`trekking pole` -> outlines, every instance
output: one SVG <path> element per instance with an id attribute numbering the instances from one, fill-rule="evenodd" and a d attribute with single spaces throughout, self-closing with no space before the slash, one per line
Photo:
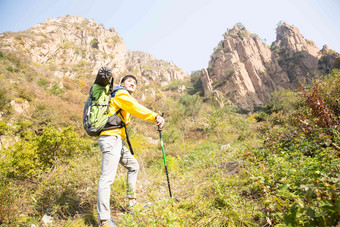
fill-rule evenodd
<path id="1" fill-rule="evenodd" d="M 166 161 L 165 153 L 164 150 L 162 137 L 161 133 L 162 129 L 161 129 L 160 125 L 158 125 L 158 129 L 160 137 L 161 146 L 163 155 L 164 163 L 166 174 L 169 191 L 171 199 L 172 197 L 171 189 L 170 187 L 170 183 L 169 179 L 167 166 Z"/>

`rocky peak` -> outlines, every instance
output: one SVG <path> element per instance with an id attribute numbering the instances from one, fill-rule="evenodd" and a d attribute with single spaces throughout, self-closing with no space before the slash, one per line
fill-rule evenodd
<path id="1" fill-rule="evenodd" d="M 278 60 L 280 66 L 283 70 L 287 72 L 292 86 L 296 88 L 301 80 L 308 79 L 306 76 L 309 75 L 313 77 L 317 76 L 321 73 L 318 68 L 318 61 L 320 57 L 320 51 L 314 42 L 306 39 L 303 36 L 300 32 L 299 29 L 292 25 L 288 25 L 287 23 L 282 23 L 284 24 L 279 25 L 276 30 L 277 34 L 276 41 L 272 43 L 271 49 L 275 55 Z"/>
<path id="2" fill-rule="evenodd" d="M 324 45 L 320 51 L 320 54 L 324 55 L 329 53 L 329 49 L 327 45 Z"/>
<path id="3" fill-rule="evenodd" d="M 126 66 L 128 71 L 136 75 L 141 75 L 142 83 L 146 85 L 153 81 L 160 84 L 162 86 L 167 85 L 170 81 L 175 80 L 183 80 L 189 76 L 188 74 L 179 68 L 172 62 L 168 62 L 163 60 L 159 60 L 155 58 L 152 54 L 145 53 L 140 51 L 133 51 L 127 52 L 126 61 Z"/>
<path id="4" fill-rule="evenodd" d="M 334 68 L 340 68 L 340 54 L 336 52 L 333 50 L 329 49 L 327 45 L 324 45 L 322 49 L 320 51 L 321 56 L 318 63 L 319 67 L 319 70 L 324 73 L 328 73 Z"/>
<path id="5" fill-rule="evenodd" d="M 312 56 L 317 57 L 319 56 L 319 49 L 313 41 L 305 39 L 301 33 L 300 32 L 298 28 L 293 25 L 290 25 L 284 22 L 283 24 L 278 26 L 276 30 L 276 40 L 273 44 L 276 46 L 280 47 L 284 47 L 288 49 L 289 50 L 288 57 L 293 57 L 294 53 L 299 52 L 306 52 Z"/>
<path id="6" fill-rule="evenodd" d="M 202 71 L 201 76 L 202 80 L 207 81 L 211 80 L 212 89 L 222 92 L 226 98 L 230 100 L 246 111 L 252 112 L 257 107 L 269 102 L 271 92 L 283 87 L 288 88 L 288 78 L 286 73 L 282 71 L 271 52 L 260 39 L 257 35 L 251 34 L 247 31 L 243 25 L 237 24 L 232 29 L 228 29 L 224 35 L 224 39 L 219 43 L 211 57 L 207 75 Z"/>

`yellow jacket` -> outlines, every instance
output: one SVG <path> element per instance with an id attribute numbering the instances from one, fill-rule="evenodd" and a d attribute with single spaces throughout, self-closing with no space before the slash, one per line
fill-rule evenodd
<path id="1" fill-rule="evenodd" d="M 158 114 L 150 110 L 142 105 L 138 103 L 138 101 L 131 96 L 128 91 L 124 89 L 121 89 L 116 92 L 115 97 L 111 98 L 109 108 L 109 112 L 108 116 L 115 114 L 120 108 L 121 110 L 118 115 L 122 120 L 126 126 L 130 123 L 131 115 L 147 121 L 154 122 L 157 115 Z M 106 130 L 101 132 L 100 136 L 104 135 L 111 136 L 120 136 L 123 141 L 126 137 L 125 128 L 119 128 Z"/>

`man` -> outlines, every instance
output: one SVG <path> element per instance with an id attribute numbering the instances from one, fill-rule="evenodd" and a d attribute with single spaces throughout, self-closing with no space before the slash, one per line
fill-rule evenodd
<path id="1" fill-rule="evenodd" d="M 102 131 L 98 142 L 102 152 L 102 169 L 98 187 L 97 208 L 98 218 L 101 222 L 100 226 L 115 226 L 114 221 L 110 214 L 110 187 L 114 180 L 119 162 L 122 165 L 128 170 L 127 175 L 127 196 L 129 200 L 129 207 L 133 207 L 136 203 L 136 186 L 137 176 L 139 169 L 139 165 L 137 161 L 125 146 L 124 140 L 126 136 L 125 127 L 119 127 L 121 128 L 110 129 Z M 118 115 L 127 126 L 130 122 L 131 114 L 146 121 L 155 122 L 158 126 L 162 127 L 164 123 L 163 117 L 141 105 L 131 96 L 135 91 L 137 87 L 137 79 L 132 75 L 128 75 L 123 77 L 120 84 L 121 88 L 112 95 L 109 108 L 109 117 L 115 115 L 118 111 Z"/>

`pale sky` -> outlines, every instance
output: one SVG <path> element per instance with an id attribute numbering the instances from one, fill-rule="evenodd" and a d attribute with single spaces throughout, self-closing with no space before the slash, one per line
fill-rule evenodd
<path id="1" fill-rule="evenodd" d="M 305 38 L 314 41 L 320 49 L 326 43 L 330 49 L 340 52 L 340 20 L 338 15 L 340 11 L 340 0 L 232 0 L 115 0 L 0 0 L 0 33 L 9 31 L 14 32 L 25 30 L 38 23 L 44 22 L 48 18 L 56 18 L 67 15 L 78 16 L 93 20 L 99 24 L 103 24 L 106 29 L 113 27 L 119 33 L 124 40 L 128 51 L 138 50 L 152 54 L 159 59 L 171 61 L 188 73 L 208 67 L 210 56 L 228 28 L 232 28 L 237 23 L 242 23 L 250 33 L 256 34 L 269 45 L 276 39 L 275 29 L 281 20 L 297 27 Z"/>

